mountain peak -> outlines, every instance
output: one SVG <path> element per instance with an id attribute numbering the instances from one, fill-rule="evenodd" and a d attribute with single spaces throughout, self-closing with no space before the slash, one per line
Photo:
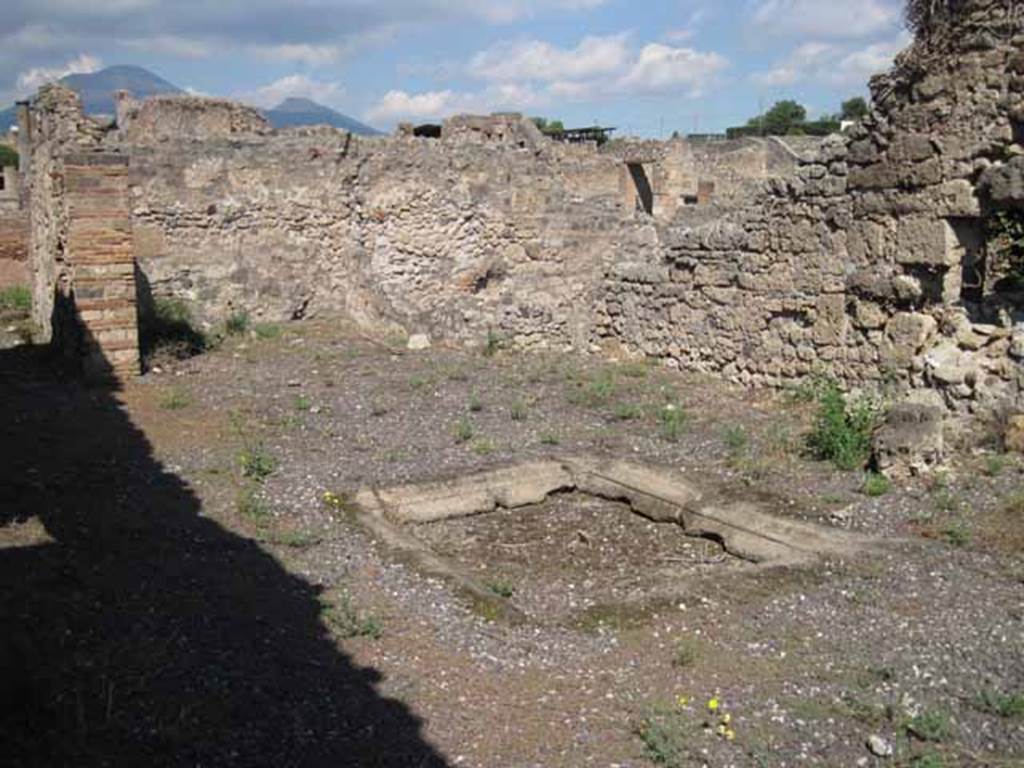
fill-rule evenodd
<path id="1" fill-rule="evenodd" d="M 380 135 L 379 131 L 337 111 L 307 98 L 299 97 L 290 97 L 274 108 L 265 112 L 266 116 L 273 127 L 279 128 L 314 125 L 328 125 L 362 135 Z"/>
<path id="2" fill-rule="evenodd" d="M 297 111 L 332 111 L 327 108 L 310 99 L 301 97 L 288 97 L 270 111 L 276 112 Z"/>

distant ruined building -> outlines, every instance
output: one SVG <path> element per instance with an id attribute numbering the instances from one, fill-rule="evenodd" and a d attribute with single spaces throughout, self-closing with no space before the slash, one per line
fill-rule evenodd
<path id="1" fill-rule="evenodd" d="M 255 111 L 230 102 L 181 97 L 120 101 L 117 126 L 106 128 L 83 116 L 74 94 L 58 86 L 45 87 L 22 117 L 31 261 L 39 324 L 92 373 L 127 375 L 139 370 L 137 318 L 158 295 L 186 300 L 210 324 L 241 311 L 273 320 L 342 314 L 372 329 L 428 335 L 435 343 L 475 343 L 495 332 L 515 346 L 640 355 L 747 384 L 780 385 L 821 371 L 854 386 L 887 383 L 920 404 L 968 419 L 1022 409 L 1021 361 L 1024 357 L 1024 255 L 1006 245 L 1005 230 L 1024 218 L 1024 19 L 1017 3 L 1004 0 L 912 1 L 907 15 L 919 35 L 890 72 L 871 80 L 873 111 L 864 123 L 821 141 L 750 138 L 732 141 L 611 142 L 604 146 L 556 144 L 518 115 L 452 118 L 428 139 L 407 128 L 394 137 L 365 138 L 326 128 L 271 129 Z"/>

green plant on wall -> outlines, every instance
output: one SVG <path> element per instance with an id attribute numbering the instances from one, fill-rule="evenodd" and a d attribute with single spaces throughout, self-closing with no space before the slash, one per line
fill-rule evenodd
<path id="1" fill-rule="evenodd" d="M 1002 276 L 1001 287 L 1016 289 L 1024 287 L 1024 211 L 1014 210 L 1000 210 L 991 214 L 986 220 L 988 248 L 993 264 Z"/>

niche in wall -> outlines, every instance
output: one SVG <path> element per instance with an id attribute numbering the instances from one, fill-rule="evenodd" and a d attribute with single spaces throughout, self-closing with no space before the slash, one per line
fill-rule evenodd
<path id="1" fill-rule="evenodd" d="M 953 236 L 948 245 L 953 251 L 946 263 L 961 265 L 958 276 L 954 274 L 954 279 L 958 278 L 958 297 L 961 302 L 981 302 L 985 294 L 987 265 L 985 228 L 983 219 L 976 217 L 954 217 L 947 220 Z"/>

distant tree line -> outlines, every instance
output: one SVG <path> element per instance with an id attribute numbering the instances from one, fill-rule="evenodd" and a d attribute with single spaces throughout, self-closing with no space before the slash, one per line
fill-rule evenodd
<path id="1" fill-rule="evenodd" d="M 855 97 L 842 102 L 840 113 L 825 116 L 813 121 L 808 121 L 806 109 L 795 100 L 785 100 L 777 102 L 765 113 L 749 119 L 745 125 L 727 128 L 727 136 L 731 139 L 745 136 L 796 135 L 824 136 L 839 130 L 843 121 L 863 119 L 870 111 L 865 98 Z"/>
<path id="2" fill-rule="evenodd" d="M 547 135 L 564 133 L 565 129 L 563 122 L 560 120 L 550 120 L 543 117 L 533 117 L 531 119 L 541 132 Z"/>

